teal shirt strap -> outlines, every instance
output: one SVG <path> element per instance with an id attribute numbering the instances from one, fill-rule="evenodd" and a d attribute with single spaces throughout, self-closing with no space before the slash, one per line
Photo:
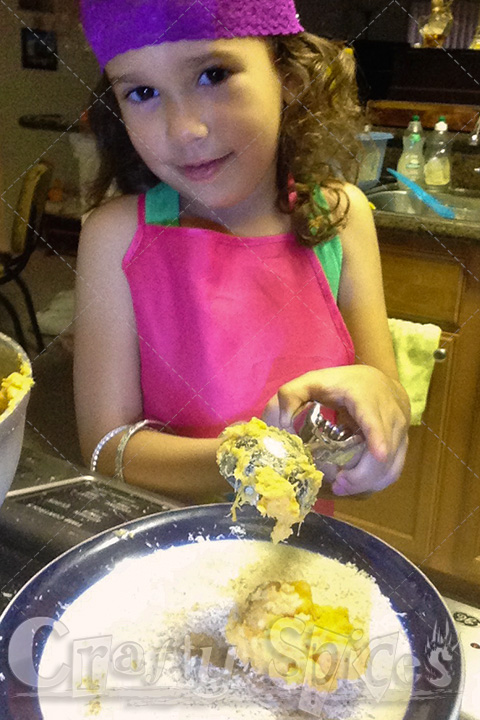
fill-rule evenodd
<path id="1" fill-rule="evenodd" d="M 343 258 L 343 250 L 340 237 L 337 235 L 327 241 L 314 246 L 314 252 L 321 264 L 333 295 L 336 302 L 338 299 Z M 320 187 L 316 186 L 314 193 L 315 200 L 320 207 L 327 209 L 330 208 Z"/>
<path id="2" fill-rule="evenodd" d="M 338 235 L 330 240 L 314 247 L 314 251 L 321 264 L 333 295 L 337 302 L 338 297 L 342 267 L 343 251 L 341 241 Z"/>
<path id="3" fill-rule="evenodd" d="M 150 225 L 179 226 L 179 220 L 180 206 L 179 193 L 163 182 L 148 190 L 145 196 L 145 222 Z"/>

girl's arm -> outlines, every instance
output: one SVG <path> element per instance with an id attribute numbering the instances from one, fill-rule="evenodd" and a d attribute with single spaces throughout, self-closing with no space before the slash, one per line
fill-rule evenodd
<path id="1" fill-rule="evenodd" d="M 360 189 L 352 185 L 346 185 L 346 191 L 350 200 L 350 208 L 347 225 L 341 234 L 344 256 L 338 302 L 339 308 L 353 340 L 357 365 L 378 370 L 385 376 L 379 383 L 386 383 L 387 406 L 384 410 L 392 409 L 398 423 L 394 431 L 395 445 L 407 433 L 410 417 L 410 405 L 407 393 L 400 383 L 387 316 L 379 247 L 372 212 L 366 197 Z M 372 440 L 372 450 L 375 443 L 375 436 Z"/>
<path id="2" fill-rule="evenodd" d="M 398 381 L 398 375 L 387 318 L 379 248 L 372 212 L 366 197 L 360 189 L 348 184 L 345 188 L 350 201 L 347 225 L 340 233 L 344 255 L 338 301 L 339 308 L 353 340 L 357 364 L 374 366 L 394 380 Z"/>
<path id="3" fill-rule="evenodd" d="M 74 376 L 76 415 L 82 454 L 87 464 L 97 443 L 107 432 L 121 425 L 137 422 L 142 416 L 138 338 L 129 287 L 121 267 L 122 259 L 134 235 L 137 224 L 137 198 L 128 196 L 116 199 L 94 211 L 85 223 L 80 240 L 77 267 Z M 220 441 L 216 439 L 194 439 L 177 437 L 144 429 L 130 439 L 124 455 L 124 475 L 128 482 L 189 502 L 204 502 L 230 489 L 217 470 L 215 454 Z M 117 435 L 105 446 L 100 455 L 99 471 L 113 476 L 115 451 L 122 435 Z"/>
<path id="4" fill-rule="evenodd" d="M 333 488 L 336 494 L 349 494 L 382 488 L 394 481 L 401 472 L 406 452 L 410 410 L 408 396 L 399 381 L 387 319 L 378 244 L 371 210 L 364 194 L 354 186 L 346 184 L 345 188 L 350 202 L 347 223 L 341 234 L 344 256 L 338 303 L 353 340 L 356 354 L 356 365 L 310 372 L 284 385 L 266 409 L 266 417 L 273 411 L 278 402 L 280 424 L 286 427 L 290 426 L 293 413 L 307 400 L 316 400 L 351 416 L 365 434 L 369 448 L 355 468 L 341 471 L 337 476 Z"/>

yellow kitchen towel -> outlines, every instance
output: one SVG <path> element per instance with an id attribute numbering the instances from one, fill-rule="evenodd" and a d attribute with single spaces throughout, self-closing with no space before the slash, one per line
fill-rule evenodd
<path id="1" fill-rule="evenodd" d="M 441 328 L 431 323 L 425 324 L 396 319 L 388 319 L 399 375 L 399 380 L 407 392 L 411 405 L 411 425 L 420 425 L 422 415 L 425 409 L 430 381 L 435 361 L 433 354 L 438 347 L 441 333 Z"/>

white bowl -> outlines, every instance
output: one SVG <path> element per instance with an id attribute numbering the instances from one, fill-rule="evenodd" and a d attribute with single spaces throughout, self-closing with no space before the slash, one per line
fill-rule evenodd
<path id="1" fill-rule="evenodd" d="M 23 442 L 27 406 L 30 396 L 30 390 L 28 390 L 18 403 L 0 414 L 0 507 L 13 480 L 18 464 Z M 31 374 L 32 370 L 30 360 L 22 347 L 6 335 L 0 333 L 0 381 L 15 371 L 19 371 L 23 363 L 27 363 Z"/>

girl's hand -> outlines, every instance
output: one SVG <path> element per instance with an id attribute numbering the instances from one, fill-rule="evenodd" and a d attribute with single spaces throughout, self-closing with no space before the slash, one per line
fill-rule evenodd
<path id="1" fill-rule="evenodd" d="M 408 435 L 404 436 L 396 450 L 391 456 L 387 462 L 380 462 L 373 456 L 369 450 L 364 451 L 358 463 L 352 469 L 341 468 L 337 474 L 332 485 L 333 492 L 339 496 L 375 492 L 383 489 L 397 480 L 402 470 L 408 445 Z"/>
<path id="2" fill-rule="evenodd" d="M 283 385 L 267 405 L 262 417 L 266 422 L 293 431 L 292 418 L 296 411 L 308 401 L 315 400 L 338 411 L 340 416 L 349 417 L 364 433 L 367 443 L 367 449 L 356 466 L 350 469 L 342 468 L 338 473 L 332 488 L 337 495 L 346 495 L 383 489 L 397 479 L 402 469 L 408 442 L 408 431 L 410 416 L 409 398 L 400 383 L 372 366 L 354 365 L 309 372 Z"/>

